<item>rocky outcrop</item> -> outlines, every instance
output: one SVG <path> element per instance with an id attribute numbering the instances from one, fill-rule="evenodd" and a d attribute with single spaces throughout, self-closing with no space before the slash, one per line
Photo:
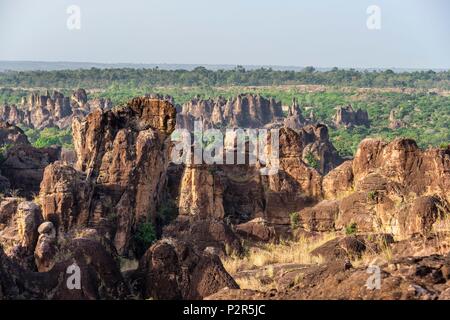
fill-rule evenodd
<path id="1" fill-rule="evenodd" d="M 236 289 L 239 287 L 231 276 L 226 272 L 222 265 L 218 256 L 206 253 L 200 253 L 184 243 L 173 239 L 165 239 L 158 242 L 151 247 L 141 259 L 138 269 L 133 277 L 135 282 L 142 284 L 135 287 L 142 288 L 141 295 L 146 299 L 150 298 L 154 299 L 163 300 L 183 299 L 192 300 L 201 299 L 214 293 L 225 287 Z"/>
<path id="2" fill-rule="evenodd" d="M 39 189 L 39 185 L 43 175 L 44 168 L 51 163 L 57 160 L 60 156 L 60 148 L 42 148 L 40 149 L 32 147 L 23 131 L 17 127 L 0 121 L 0 192 L 9 192 L 13 190 L 23 196 L 32 197 L 33 193 L 37 193 Z"/>
<path id="3" fill-rule="evenodd" d="M 243 250 L 240 240 L 230 226 L 223 221 L 211 219 L 203 219 L 191 218 L 184 216 L 179 216 L 176 220 L 164 228 L 163 237 L 168 238 L 175 238 L 184 241 L 201 252 L 205 250 L 211 250 L 221 256 L 233 254 L 242 254 Z"/>
<path id="4" fill-rule="evenodd" d="M 60 155 L 60 148 L 36 148 L 28 144 L 17 144 L 8 149 L 4 157 L 4 161 L 0 165 L 0 169 L 2 173 L 9 181 L 9 189 L 17 190 L 20 195 L 30 198 L 39 192 L 39 187 L 42 180 L 45 167 L 59 159 Z"/>
<path id="5" fill-rule="evenodd" d="M 73 117 L 86 115 L 90 112 L 99 108 L 103 110 L 110 109 L 112 105 L 110 100 L 101 98 L 88 101 L 87 92 L 83 89 L 78 89 L 70 97 L 66 97 L 61 93 L 55 90 L 52 94 L 48 91 L 43 95 L 38 92 L 32 93 L 27 97 L 22 99 L 20 105 L 5 105 L 0 107 L 0 120 L 15 125 L 23 125 L 31 128 L 40 129 L 48 127 L 70 128 Z"/>
<path id="6" fill-rule="evenodd" d="M 324 197 L 327 199 L 340 199 L 344 196 L 348 195 L 348 193 L 352 191 L 353 185 L 353 172 L 352 168 L 353 162 L 351 161 L 346 161 L 324 176 L 322 185 L 323 189 Z"/>
<path id="7" fill-rule="evenodd" d="M 302 149 L 302 158 L 304 162 L 312 166 L 322 174 L 326 174 L 341 164 L 343 160 L 339 155 L 337 151 L 329 140 L 328 129 L 324 124 L 318 124 L 314 125 L 306 125 L 296 132 L 300 135 L 300 141 Z"/>
<path id="8" fill-rule="evenodd" d="M 259 242 L 268 242 L 276 238 L 277 234 L 275 228 L 267 223 L 268 222 L 261 218 L 256 218 L 252 220 L 241 224 L 236 226 L 236 231 L 239 235 L 245 239 L 247 239 Z"/>
<path id="9" fill-rule="evenodd" d="M 337 215 L 333 225 L 330 218 L 328 225 L 329 230 L 342 230 L 351 225 L 355 225 L 359 232 L 393 233 L 398 239 L 407 238 L 417 233 L 425 235 L 429 234 L 440 220 L 444 219 L 450 211 L 450 184 L 450 149 L 429 149 L 424 151 L 418 148 L 414 141 L 407 139 L 397 139 L 390 143 L 374 139 L 365 139 L 360 145 L 353 161 L 349 161 L 332 171 L 323 180 L 323 191 L 326 199 L 334 199 L 333 212 Z M 306 210 L 301 214 L 330 217 L 330 207 L 326 201 L 312 208 Z"/>
<path id="10" fill-rule="evenodd" d="M 0 121 L 0 147 L 4 147 L 2 148 L 8 147 L 13 145 L 24 144 L 29 144 L 28 139 L 24 132 L 21 129 L 16 126 L 12 125 L 7 122 Z"/>
<path id="11" fill-rule="evenodd" d="M 286 118 L 284 120 L 284 126 L 291 129 L 298 130 L 302 128 L 307 122 L 305 118 L 303 116 L 299 105 L 298 104 L 297 99 L 294 98 L 292 102 L 291 106 L 289 106 Z"/>
<path id="12" fill-rule="evenodd" d="M 46 221 L 39 226 L 38 231 L 39 235 L 37 243 L 34 252 L 35 263 L 39 272 L 45 272 L 49 271 L 53 268 L 55 261 L 55 256 L 58 251 L 57 241 L 55 228 L 52 222 Z"/>
<path id="13" fill-rule="evenodd" d="M 400 120 L 397 119 L 397 113 L 395 109 L 391 110 L 388 121 L 389 121 L 389 128 L 393 130 L 398 129 L 404 126 L 404 123 Z"/>
<path id="14" fill-rule="evenodd" d="M 14 299 L 76 300 L 85 299 L 89 300 L 124 299 L 129 297 L 129 290 L 120 272 L 117 258 L 113 252 L 109 252 L 100 242 L 83 238 L 70 240 L 62 249 L 51 270 L 43 272 L 35 272 L 24 269 L 5 255 L 0 246 L 0 297 L 7 300 Z M 69 287 L 68 283 L 73 284 L 73 274 L 79 271 L 80 287 Z"/>
<path id="15" fill-rule="evenodd" d="M 322 199 L 321 174 L 306 164 L 302 159 L 303 150 L 312 142 L 315 136 L 314 132 L 303 131 L 298 133 L 290 129 L 282 128 L 280 132 L 279 169 L 276 174 L 268 176 L 261 174 L 262 164 L 258 162 L 254 165 L 188 165 L 182 173 L 178 202 L 180 215 L 196 217 L 200 219 L 212 218 L 219 219 L 228 219 L 236 224 L 244 223 L 256 218 L 262 218 L 270 224 L 286 225 L 290 223 L 289 214 L 293 212 L 313 205 Z M 316 133 L 324 139 L 321 135 L 322 130 L 318 129 Z"/>
<path id="16" fill-rule="evenodd" d="M 223 201 L 223 187 L 220 176 L 216 175 L 212 169 L 206 165 L 188 165 L 183 174 L 181 181 L 179 199 L 180 197 L 179 208 L 179 214 L 181 215 L 198 217 L 201 219 L 206 219 L 210 218 L 215 219 L 223 219 L 225 215 Z"/>
<path id="17" fill-rule="evenodd" d="M 448 300 L 450 289 L 449 285 L 450 275 L 448 271 L 450 266 L 450 260 L 448 255 L 431 255 L 419 257 L 403 257 L 387 262 L 381 262 L 376 265 L 353 268 L 350 264 L 332 262 L 304 268 L 300 268 L 294 272 L 286 272 L 280 275 L 276 280 L 280 285 L 280 289 L 267 292 L 260 292 L 252 290 L 244 290 L 225 288 L 207 298 L 207 300 L 239 300 L 243 299 L 250 300 L 378 300 Z M 374 279 L 375 270 L 379 270 L 380 278 L 379 284 Z"/>
<path id="18" fill-rule="evenodd" d="M 56 162 L 46 167 L 41 185 L 39 197 L 45 220 L 52 222 L 57 231 L 63 234 L 78 226 L 88 226 L 91 218 L 89 213 L 90 207 L 90 199 L 93 186 L 86 179 L 86 175 L 81 172 L 77 171 L 72 167 L 59 162 Z"/>
<path id="19" fill-rule="evenodd" d="M 342 127 L 365 126 L 369 127 L 370 123 L 367 111 L 359 109 L 354 110 L 351 105 L 347 105 L 349 106 L 344 106 L 338 107 L 335 115 L 333 119 L 334 124 L 338 127 L 344 126 Z"/>
<path id="20" fill-rule="evenodd" d="M 220 128 L 230 127 L 231 128 L 262 128 L 266 125 L 280 120 L 283 116 L 281 103 L 271 98 L 267 99 L 259 95 L 247 94 L 242 94 L 228 100 L 220 97 L 215 100 L 210 99 L 206 100 L 198 98 L 192 100 L 182 106 L 182 112 L 177 115 L 177 128 L 184 128 L 192 131 L 194 127 L 194 121 L 201 121 L 205 128 L 215 127 Z"/>
<path id="21" fill-rule="evenodd" d="M 329 241 L 309 253 L 312 255 L 321 257 L 326 262 L 332 263 L 338 261 L 348 262 L 357 260 L 362 258 L 363 254 L 368 252 L 373 255 L 380 254 L 383 250 L 387 251 L 394 242 L 392 235 L 386 234 L 373 234 L 369 235 L 354 235 L 338 237 Z"/>
<path id="22" fill-rule="evenodd" d="M 34 202 L 22 202 L 17 198 L 5 198 L 0 203 L 0 242 L 7 255 L 11 258 L 16 261 L 24 267 L 32 270 L 34 265 L 32 255 L 38 239 L 38 228 L 42 220 L 41 210 Z"/>
<path id="23" fill-rule="evenodd" d="M 17 145 L 29 145 L 27 137 L 21 129 L 17 127 L 4 122 L 0 121 L 0 193 L 4 193 L 11 189 L 11 184 L 8 178 L 2 175 L 1 168 L 3 163 L 6 159 L 8 151 L 12 146 Z"/>
<path id="24" fill-rule="evenodd" d="M 41 187 L 40 197 L 42 204 L 44 217 L 54 223 L 58 231 L 66 232 L 76 226 L 94 227 L 112 239 L 120 255 L 127 255 L 134 242 L 133 234 L 140 224 L 148 222 L 156 223 L 156 209 L 161 200 L 162 191 L 166 180 L 165 176 L 169 160 L 169 136 L 175 126 L 175 109 L 169 102 L 145 97 L 134 99 L 125 105 L 112 111 L 95 110 L 83 119 L 75 119 L 73 123 L 73 135 L 77 161 L 74 168 L 60 163 L 47 168 Z"/>
<path id="25" fill-rule="evenodd" d="M 261 175 L 260 165 L 218 165 L 214 166 L 200 165 L 187 165 L 178 185 L 180 190 L 179 199 L 180 215 L 195 216 L 202 218 L 229 219 L 237 224 L 244 223 L 256 218 L 262 218 L 270 224 L 281 225 L 288 225 L 290 221 L 289 214 L 313 205 L 322 199 L 321 178 L 320 171 L 328 171 L 335 167 L 342 161 L 329 141 L 327 128 L 323 125 L 309 125 L 296 132 L 292 129 L 284 128 L 280 129 L 280 150 L 279 154 L 280 169 L 277 174 L 270 176 Z M 311 157 L 317 159 L 313 169 L 306 163 Z"/>

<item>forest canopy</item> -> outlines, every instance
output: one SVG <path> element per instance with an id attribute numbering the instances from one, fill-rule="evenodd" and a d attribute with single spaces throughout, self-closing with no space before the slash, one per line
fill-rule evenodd
<path id="1" fill-rule="evenodd" d="M 352 69 L 342 69 L 334 68 L 328 71 L 319 71 L 312 67 L 307 67 L 300 71 L 276 70 L 269 68 L 263 68 L 248 70 L 240 66 L 230 70 L 210 70 L 203 67 L 198 67 L 192 70 L 165 70 L 157 68 L 149 69 L 120 68 L 108 69 L 93 68 L 89 69 L 46 71 L 8 71 L 0 73 L 0 87 L 21 87 L 28 88 L 32 87 L 55 88 L 107 88 L 114 84 L 121 85 L 129 85 L 133 87 L 165 86 L 259 86 L 305 84 L 310 85 L 344 86 L 359 87 L 395 87 L 450 89 L 450 70 L 438 72 L 432 70 L 426 71 L 402 72 L 397 73 L 391 70 L 375 71 L 363 71 Z"/>

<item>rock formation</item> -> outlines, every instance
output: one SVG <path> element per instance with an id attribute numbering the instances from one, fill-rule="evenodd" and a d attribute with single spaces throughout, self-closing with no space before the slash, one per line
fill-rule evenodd
<path id="1" fill-rule="evenodd" d="M 354 268 L 350 265 L 333 262 L 299 269 L 276 276 L 276 280 L 279 285 L 279 289 L 268 292 L 260 292 L 252 290 L 244 290 L 225 288 L 210 296 L 206 300 L 450 300 L 450 289 L 448 283 L 450 279 L 449 269 L 450 265 L 449 255 L 436 255 L 413 257 L 401 257 L 389 262 L 380 263 L 380 287 L 368 288 L 368 272 L 366 266 Z"/>
<path id="2" fill-rule="evenodd" d="M 60 148 L 46 148 L 38 149 L 30 145 L 26 136 L 20 128 L 0 121 L 0 192 L 9 192 L 13 190 L 23 196 L 30 197 L 39 191 L 39 186 L 43 176 L 44 168 L 51 163 L 60 158 Z"/>
<path id="3" fill-rule="evenodd" d="M 119 253 L 126 256 L 134 241 L 132 235 L 140 224 L 148 222 L 156 222 L 156 209 L 162 198 L 162 189 L 165 184 L 165 174 L 169 159 L 169 136 L 175 126 L 175 109 L 169 102 L 148 98 L 135 98 L 127 104 L 113 111 L 95 110 L 83 119 L 75 119 L 73 123 L 74 144 L 77 157 L 75 168 L 59 163 L 47 167 L 41 186 L 40 196 L 44 218 L 53 222 L 59 232 L 66 232 L 74 227 L 88 226 L 97 228 L 112 238 Z"/>
<path id="4" fill-rule="evenodd" d="M 298 104 L 297 100 L 294 98 L 291 105 L 288 110 L 287 116 L 284 120 L 284 126 L 291 129 L 298 130 L 304 127 L 307 122 L 305 118 L 303 116 L 299 105 Z"/>
<path id="5" fill-rule="evenodd" d="M 210 99 L 206 100 L 197 98 L 187 103 L 182 106 L 182 112 L 177 115 L 177 128 L 184 128 L 192 131 L 194 126 L 194 121 L 202 121 L 204 128 L 216 127 L 217 128 L 223 128 L 227 127 L 234 128 L 262 128 L 266 125 L 280 120 L 283 116 L 281 103 L 271 98 L 267 99 L 259 95 L 247 94 L 242 94 L 228 100 L 220 97 L 215 100 Z"/>
<path id="6" fill-rule="evenodd" d="M 318 202 L 322 198 L 321 175 L 317 170 L 307 165 L 302 159 L 303 151 L 317 139 L 325 139 L 319 126 L 316 132 L 303 131 L 299 133 L 287 128 L 280 130 L 280 147 L 279 156 L 280 168 L 277 174 L 270 176 L 265 176 L 260 173 L 261 164 L 251 165 L 217 165 L 212 167 L 205 165 L 187 165 L 180 178 L 179 209 L 180 215 L 195 217 L 199 219 L 230 219 L 235 223 L 243 223 L 258 217 L 264 219 L 273 224 L 288 225 L 290 213 Z"/>
<path id="7" fill-rule="evenodd" d="M 353 161 L 347 161 L 324 177 L 322 185 L 324 196 L 330 200 L 320 203 L 316 207 L 306 209 L 300 212 L 300 217 L 305 217 L 305 224 L 314 215 L 316 225 L 323 224 L 318 217 L 326 217 L 326 228 L 320 229 L 341 230 L 352 224 L 356 225 L 360 232 L 386 232 L 395 235 L 398 239 L 407 238 L 417 233 L 426 235 L 430 233 L 433 227 L 449 209 L 450 197 L 450 149 L 431 149 L 424 151 L 420 150 L 414 141 L 406 139 L 397 139 L 390 143 L 372 139 L 365 139 L 360 145 Z"/>
<path id="8" fill-rule="evenodd" d="M 370 123 L 367 111 L 359 109 L 354 110 L 351 105 L 347 105 L 349 106 L 344 106 L 338 107 L 335 115 L 333 119 L 334 124 L 338 127 L 345 126 L 343 127 L 364 126 L 369 127 Z"/>
<path id="9" fill-rule="evenodd" d="M 118 256 L 138 255 L 135 236 L 141 223 L 157 222 L 157 209 L 163 197 L 169 150 L 169 137 L 175 126 L 175 108 L 167 101 L 144 97 L 135 99 L 113 111 L 96 110 L 86 117 L 74 121 L 73 128 L 77 161 L 74 167 L 58 161 L 47 166 L 41 185 L 39 199 L 40 207 L 32 202 L 24 202 L 17 198 L 6 198 L 0 200 L 0 242 L 5 250 L 0 249 L 0 299 L 124 299 L 130 297 L 129 284 L 137 297 L 164 299 L 201 299 L 225 287 L 238 288 L 237 284 L 224 269 L 215 250 L 227 251 L 228 247 L 239 253 L 242 249 L 239 239 L 225 222 L 211 220 L 206 224 L 204 220 L 187 226 L 178 219 L 179 229 L 173 223 L 165 232 L 166 236 L 172 232 L 179 238 L 183 238 L 184 229 L 186 241 L 166 239 L 154 244 L 142 258 L 138 269 L 129 273 L 126 280 L 120 272 Z M 66 284 L 69 275 L 68 268 L 80 269 L 82 290 L 70 290 Z M 79 91 L 74 99 L 81 104 L 87 103 L 84 95 Z M 223 245 L 219 248 L 215 246 L 219 243 Z"/>
<path id="10" fill-rule="evenodd" d="M 5 255 L 0 246 L 0 299 L 36 299 L 73 300 L 86 299 L 90 300 L 107 299 L 124 299 L 129 297 L 129 290 L 120 272 L 117 256 L 109 252 L 100 242 L 85 238 L 77 238 L 70 241 L 62 249 L 51 270 L 44 272 L 36 272 L 25 269 Z M 80 269 L 80 283 L 83 290 L 71 290 L 67 284 L 73 272 L 67 272 L 72 265 Z"/>
<path id="11" fill-rule="evenodd" d="M 200 253 L 184 243 L 175 239 L 167 238 L 156 243 L 145 254 L 140 261 L 139 267 L 133 277 L 134 281 L 138 283 L 144 288 L 141 293 L 145 299 L 151 298 L 161 300 L 175 300 L 183 299 L 192 300 L 201 299 L 226 287 L 235 289 L 239 287 L 230 275 L 226 272 L 217 256 L 206 253 Z"/>
<path id="12" fill-rule="evenodd" d="M 66 97 L 61 93 L 55 90 L 51 95 L 48 91 L 43 95 L 37 92 L 31 94 L 27 97 L 22 99 L 20 105 L 8 105 L 0 106 L 0 121 L 4 121 L 14 125 L 23 125 L 30 128 L 41 129 L 48 127 L 70 128 L 73 117 L 86 115 L 93 110 L 98 108 L 107 110 L 112 107 L 110 99 L 95 99 L 88 102 L 87 94 L 84 89 L 78 89 L 70 97 Z"/>
<path id="13" fill-rule="evenodd" d="M 392 109 L 389 116 L 389 128 L 394 130 L 400 128 L 404 126 L 404 123 L 396 118 L 396 110 Z"/>
<path id="14" fill-rule="evenodd" d="M 12 125 L 7 122 L 4 122 L 0 121 L 0 147 L 4 147 L 2 148 L 9 147 L 14 145 L 23 144 L 29 144 L 27 137 L 23 131 L 24 130 L 22 130 L 16 126 Z"/>
<path id="15" fill-rule="evenodd" d="M 137 98 L 112 110 L 102 101 L 89 101 L 85 90 L 77 90 L 69 99 L 70 113 L 59 120 L 71 119 L 75 150 L 73 154 L 54 149 L 34 149 L 20 129 L 7 123 L 0 124 L 0 145 L 2 149 L 0 187 L 25 190 L 30 199 L 33 191 L 40 190 L 33 202 L 17 197 L 0 195 L 0 299 L 202 299 L 206 298 L 347 299 L 450 299 L 448 242 L 436 239 L 442 236 L 450 209 L 450 148 L 421 150 L 412 139 L 397 139 L 389 143 L 373 138 L 361 142 L 354 159 L 343 162 L 329 140 L 327 126 L 307 124 L 295 99 L 282 126 L 279 103 L 258 96 L 242 95 L 232 99 L 204 100 L 196 99 L 186 104 L 178 116 L 170 97 L 152 96 Z M 279 158 L 248 164 L 170 164 L 171 136 L 177 120 L 180 128 L 190 128 L 194 119 L 201 120 L 205 127 L 279 128 Z M 242 291 L 219 260 L 229 256 L 244 256 L 248 245 L 259 251 L 265 242 L 306 237 L 314 238 L 326 234 L 337 234 L 333 239 L 315 247 L 309 254 L 321 263 L 305 265 L 293 264 L 287 273 L 280 264 L 272 271 L 276 288 L 270 292 Z M 65 110 L 65 98 L 55 93 L 51 95 L 34 95 L 27 100 L 36 111 L 29 120 L 44 126 L 54 123 L 44 110 Z M 364 259 L 365 255 L 389 252 L 390 258 L 378 263 L 384 281 L 381 291 L 364 289 L 367 278 L 366 265 L 354 266 L 352 261 Z M 368 124 L 367 113 L 346 107 L 337 112 L 336 124 L 348 126 Z M 83 290 L 68 290 L 68 268 L 80 268 Z M 120 260 L 139 259 L 139 265 L 126 271 L 120 269 Z M 278 171 L 271 175 L 264 174 L 279 163 Z M 263 150 L 266 157 L 273 147 L 270 142 Z M 231 141 L 232 154 L 237 155 L 236 141 Z"/>

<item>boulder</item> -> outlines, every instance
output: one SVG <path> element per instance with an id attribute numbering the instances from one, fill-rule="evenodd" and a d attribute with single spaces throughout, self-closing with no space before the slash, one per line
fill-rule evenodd
<path id="1" fill-rule="evenodd" d="M 240 240 L 233 231 L 230 226 L 223 221 L 211 219 L 194 219 L 181 216 L 164 228 L 163 237 L 170 237 L 178 239 L 191 244 L 200 252 L 203 251 L 207 248 L 215 248 L 218 253 L 222 256 L 230 254 L 241 254 L 243 251 Z"/>
<path id="2" fill-rule="evenodd" d="M 240 224 L 236 226 L 236 232 L 242 237 L 246 239 L 257 241 L 267 242 L 271 240 L 275 240 L 276 236 L 276 232 L 274 227 L 268 225 L 267 221 L 261 218 L 257 218 L 252 220 L 245 223 Z"/>
<path id="3" fill-rule="evenodd" d="M 151 247 L 141 259 L 137 272 L 136 279 L 140 279 L 144 285 L 142 293 L 144 298 L 151 298 L 161 300 L 183 299 L 188 300 L 194 300 L 201 299 L 214 293 L 223 288 L 227 287 L 236 289 L 238 286 L 231 276 L 224 269 L 218 256 L 205 253 L 199 253 L 191 247 L 183 242 L 172 239 L 165 239 L 158 242 Z"/>
<path id="4" fill-rule="evenodd" d="M 129 298 L 129 290 L 120 272 L 117 258 L 100 243 L 89 239 L 75 239 L 65 246 L 54 265 L 50 270 L 42 272 L 34 272 L 26 270 L 6 256 L 0 247 L 0 295 L 4 299 L 77 300 L 104 300 Z M 69 287 L 68 283 L 73 284 L 73 276 L 80 275 L 80 289 Z"/>

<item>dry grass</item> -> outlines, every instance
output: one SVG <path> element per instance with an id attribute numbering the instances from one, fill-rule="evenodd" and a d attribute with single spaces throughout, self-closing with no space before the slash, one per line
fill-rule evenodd
<path id="1" fill-rule="evenodd" d="M 245 270 L 251 270 L 275 264 L 286 264 L 290 263 L 303 264 L 316 264 L 321 262 L 321 258 L 309 255 L 311 251 L 328 241 L 336 237 L 336 235 L 332 233 L 328 234 L 325 234 L 315 238 L 302 238 L 298 241 L 287 241 L 279 243 L 274 243 L 264 244 L 258 247 L 250 248 L 247 254 L 243 258 L 235 255 L 223 259 L 223 264 L 225 268 L 231 275 L 235 275 L 237 272 Z"/>
<path id="2" fill-rule="evenodd" d="M 276 285 L 273 281 L 269 284 L 263 284 L 258 278 L 254 277 L 242 277 L 236 279 L 237 284 L 239 285 L 240 289 L 246 290 L 246 289 L 250 290 L 254 290 L 262 292 L 266 292 L 276 288 Z"/>

